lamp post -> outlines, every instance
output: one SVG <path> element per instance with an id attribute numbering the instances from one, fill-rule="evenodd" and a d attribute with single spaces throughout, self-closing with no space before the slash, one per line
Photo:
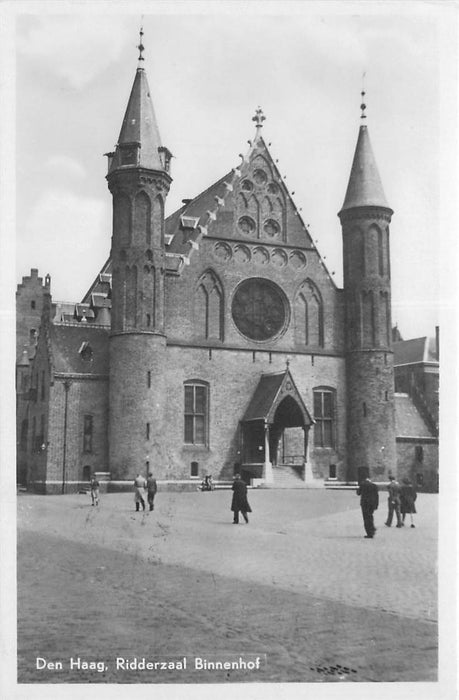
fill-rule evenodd
<path id="1" fill-rule="evenodd" d="M 66 480 L 66 459 L 67 437 L 67 430 L 68 408 L 68 398 L 69 390 L 71 385 L 71 381 L 65 380 L 63 384 L 65 392 L 64 417 L 64 423 L 63 446 L 63 457 L 62 480 L 62 494 L 65 494 Z"/>

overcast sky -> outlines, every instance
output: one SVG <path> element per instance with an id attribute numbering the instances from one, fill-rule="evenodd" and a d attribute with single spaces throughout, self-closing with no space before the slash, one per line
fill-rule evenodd
<path id="1" fill-rule="evenodd" d="M 52 14 L 38 3 L 29 5 L 29 14 L 18 14 L 16 28 L 16 279 L 16 283 L 34 267 L 51 275 L 54 300 L 80 301 L 110 253 L 111 199 L 106 183 L 106 154 L 116 143 L 137 65 L 138 28 L 143 21 L 146 69 L 163 144 L 173 152 L 172 183 L 166 213 L 174 211 L 184 198 L 192 198 L 240 162 L 238 154 L 247 150 L 247 140 L 254 136 L 252 117 L 259 104 L 267 117 L 262 132 L 290 191 L 337 284 L 342 285 L 342 238 L 337 214 L 343 202 L 360 124 L 360 106 L 363 72 L 366 95 L 368 129 L 389 205 L 394 209 L 391 231 L 393 318 L 404 338 L 432 335 L 444 312 L 451 308 L 450 289 L 442 283 L 448 274 L 448 260 L 455 260 L 455 222 L 448 219 L 448 197 L 455 193 L 454 149 L 456 96 L 448 50 L 452 42 L 447 13 L 437 9 L 441 3 L 255 3 L 151 3 L 135 12 L 120 4 L 116 15 L 104 13 L 97 1 L 85 7 L 63 3 L 62 14 Z M 451 103 L 454 114 L 446 116 Z"/>

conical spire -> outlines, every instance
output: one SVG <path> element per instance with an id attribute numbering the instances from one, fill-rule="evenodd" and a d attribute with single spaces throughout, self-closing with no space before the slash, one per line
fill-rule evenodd
<path id="1" fill-rule="evenodd" d="M 377 206 L 389 208 L 383 189 L 380 177 L 372 149 L 368 132 L 366 125 L 361 125 L 356 146 L 350 177 L 344 201 L 341 211 L 357 207 L 370 206 Z"/>
<path id="2" fill-rule="evenodd" d="M 163 171 L 168 169 L 165 157 L 165 151 L 170 156 L 169 152 L 161 146 L 161 141 L 146 74 L 142 64 L 144 60 L 142 53 L 144 49 L 142 42 L 143 33 L 141 29 L 141 38 L 139 46 L 139 62 L 123 121 L 116 148 L 114 154 L 106 154 L 112 157 L 109 168 L 110 172 L 120 167 L 128 165 Z"/>

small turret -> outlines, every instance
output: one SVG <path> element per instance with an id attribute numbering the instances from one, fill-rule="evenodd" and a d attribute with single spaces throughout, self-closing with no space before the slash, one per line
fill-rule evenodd
<path id="1" fill-rule="evenodd" d="M 139 61 L 115 151 L 109 155 L 108 185 L 113 197 L 112 274 L 110 358 L 109 381 L 109 427 L 110 471 L 115 478 L 125 478 L 149 462 L 150 456 L 158 464 L 164 463 L 160 440 L 164 410 L 163 404 L 165 393 L 163 389 L 166 340 L 164 312 L 165 243 L 164 236 L 164 203 L 170 187 L 170 152 L 162 145 L 143 62 L 142 30 L 140 31 Z"/>
<path id="2" fill-rule="evenodd" d="M 376 478 L 383 478 L 390 471 L 395 472 L 394 380 L 391 329 L 391 302 L 389 225 L 393 212 L 387 203 L 371 145 L 367 127 L 361 124 L 344 202 L 339 215 L 342 224 L 346 343 L 346 366 L 348 393 L 348 478 L 354 480 L 367 469 Z"/>

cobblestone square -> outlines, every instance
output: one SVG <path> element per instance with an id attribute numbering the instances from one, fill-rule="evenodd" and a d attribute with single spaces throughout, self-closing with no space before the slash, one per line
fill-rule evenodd
<path id="1" fill-rule="evenodd" d="M 248 494 L 253 510 L 249 525 L 232 525 L 229 490 L 206 493 L 158 493 L 154 512 L 136 513 L 132 494 L 103 495 L 99 507 L 91 507 L 89 494 L 52 497 L 21 495 L 18 500 L 18 679 L 24 683 L 284 683 L 432 682 L 437 680 L 437 496 L 420 493 L 416 528 L 385 528 L 386 503 L 383 493 L 376 516 L 377 536 L 372 540 L 365 539 L 358 499 L 354 491 L 294 490 L 253 490 Z M 154 672 L 115 668 L 115 659 L 208 658 L 226 654 L 259 655 L 266 661 L 260 670 L 227 673 L 206 670 Z M 103 660 L 106 669 L 68 667 L 68 659 Z M 36 657 L 51 663 L 51 668 L 36 669 Z M 52 664 L 63 661 L 63 668 L 55 671 Z"/>

